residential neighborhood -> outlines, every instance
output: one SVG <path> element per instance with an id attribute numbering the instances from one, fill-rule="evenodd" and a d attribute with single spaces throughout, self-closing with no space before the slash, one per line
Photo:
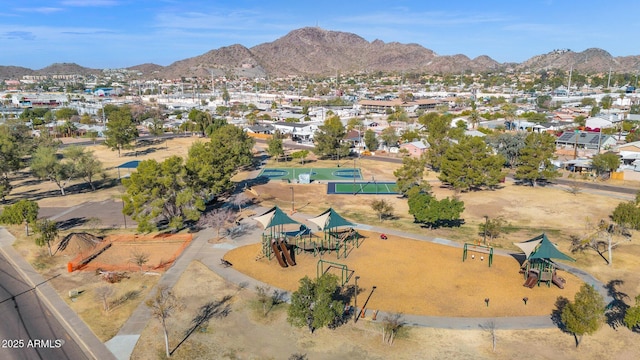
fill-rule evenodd
<path id="1" fill-rule="evenodd" d="M 640 243 L 640 129 L 639 56 L 609 52 L 592 46 L 612 45 L 624 37 L 615 26 L 638 10 L 636 5 L 573 4 L 553 2 L 541 4 L 508 3 L 488 12 L 484 3 L 447 4 L 287 3 L 169 2 L 59 1 L 36 6 L 8 5 L 2 10 L 7 30 L 0 37 L 9 57 L 31 63 L 76 57 L 114 66 L 90 68 L 63 61 L 35 71 L 24 64 L 0 64 L 0 314 L 0 359 L 287 359 L 291 360 L 370 359 L 635 359 L 640 351 Z M 363 35 L 323 29 L 318 23 L 359 25 Z M 270 40 L 295 21 L 317 22 Z M 606 25 L 582 9 L 591 6 L 598 16 L 616 20 Z M 488 49 L 501 52 L 499 61 L 482 54 Z M 134 58 L 149 61 L 135 66 L 119 67 Z M 61 28 L 48 23 L 53 17 L 65 23 Z M 464 55 L 451 46 L 465 43 Z M 570 47 L 588 45 L 584 51 L 570 51 Z M 221 39 L 230 42 L 210 50 Z M 438 52 L 420 44 L 439 46 Z"/>

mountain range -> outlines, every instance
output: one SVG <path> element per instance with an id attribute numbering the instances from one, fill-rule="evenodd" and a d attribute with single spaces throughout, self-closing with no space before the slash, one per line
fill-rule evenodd
<path id="1" fill-rule="evenodd" d="M 316 27 L 308 27 L 295 30 L 272 42 L 260 44 L 250 48 L 238 44 L 219 48 L 198 56 L 177 61 L 167 66 L 144 64 L 133 66 L 127 69 L 139 71 L 146 78 L 209 77 L 215 75 L 232 75 L 252 78 L 270 76 L 274 77 L 291 75 L 308 76 L 318 76 L 364 72 L 412 72 L 446 74 L 458 74 L 462 72 L 531 71 L 558 69 L 567 71 L 571 68 L 582 73 L 596 73 L 615 72 L 636 73 L 640 67 L 640 55 L 614 57 L 605 50 L 592 48 L 579 52 L 563 49 L 535 56 L 521 63 L 500 63 L 485 54 L 472 59 L 463 54 L 440 56 L 433 51 L 415 43 L 404 44 L 396 42 L 386 43 L 380 40 L 368 41 L 353 33 L 326 30 Z M 75 64 L 52 64 L 38 71 L 18 66 L 0 66 L 0 79 L 19 79 L 24 75 L 75 74 L 99 73 L 102 69 L 91 69 Z"/>

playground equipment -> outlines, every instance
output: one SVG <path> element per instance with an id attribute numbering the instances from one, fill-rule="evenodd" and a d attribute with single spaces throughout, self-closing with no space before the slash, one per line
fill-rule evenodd
<path id="1" fill-rule="evenodd" d="M 333 267 L 339 268 L 341 272 L 341 286 L 344 286 L 349 280 L 352 275 L 353 275 L 354 271 L 348 269 L 347 265 L 320 259 L 317 264 L 317 278 L 321 277 L 323 274 Z M 325 264 L 329 265 L 325 270 L 324 266 Z"/>
<path id="2" fill-rule="evenodd" d="M 481 253 L 488 254 L 488 266 L 491 267 L 493 260 L 493 247 L 484 245 L 465 243 L 463 247 L 463 259 L 462 257 L 463 262 L 465 261 L 468 255 L 468 251 L 472 251 Z"/>
<path id="3" fill-rule="evenodd" d="M 322 255 L 326 252 L 336 251 L 337 259 L 346 258 L 353 249 L 359 247 L 361 243 L 360 240 L 363 237 L 352 227 L 356 225 L 341 217 L 333 208 L 330 208 L 314 218 L 308 220 L 317 225 L 319 229 L 323 231 L 323 236 L 321 239 L 321 244 L 318 248 L 318 252 Z M 349 226 L 348 230 L 343 228 Z"/>
<path id="4" fill-rule="evenodd" d="M 279 207 L 275 206 L 266 212 L 253 218 L 261 224 L 262 224 L 265 231 L 262 235 L 261 243 L 262 247 L 262 254 L 270 260 L 275 254 L 275 256 L 281 266 L 286 267 L 288 262 L 291 266 L 295 265 L 291 254 L 287 251 L 283 251 L 282 243 L 286 238 L 286 233 L 284 230 L 285 225 L 301 225 L 300 223 L 292 219 L 283 212 Z M 290 249 L 285 245 L 284 243 L 285 249 Z"/>
<path id="5" fill-rule="evenodd" d="M 557 265 L 550 259 L 558 259 L 572 261 L 576 260 L 559 251 L 555 245 L 551 243 L 544 233 L 536 237 L 521 243 L 513 243 L 517 246 L 522 249 L 525 254 L 526 259 L 521 268 L 520 272 L 524 274 L 525 278 L 524 286 L 532 288 L 536 285 L 540 286 L 540 282 L 544 282 L 550 287 L 552 283 L 562 289 L 563 289 L 566 282 L 563 278 L 557 275 Z"/>

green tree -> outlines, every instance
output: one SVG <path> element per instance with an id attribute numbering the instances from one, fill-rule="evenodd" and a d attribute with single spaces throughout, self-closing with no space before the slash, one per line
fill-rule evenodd
<path id="1" fill-rule="evenodd" d="M 224 101 L 225 105 L 229 105 L 228 104 L 231 98 L 229 93 L 226 87 L 224 87 L 222 95 L 222 100 Z"/>
<path id="2" fill-rule="evenodd" d="M 6 196 L 12 191 L 11 178 L 15 173 L 27 166 L 25 159 L 32 149 L 34 142 L 29 134 L 29 130 L 24 124 L 14 121 L 9 120 L 0 126 L 0 200 L 4 201 Z"/>
<path id="3" fill-rule="evenodd" d="M 551 161 L 554 157 L 555 147 L 555 139 L 552 135 L 545 133 L 529 133 L 525 139 L 525 146 L 520 150 L 519 163 L 516 169 L 515 178 L 529 182 L 533 187 L 539 180 L 551 180 L 560 175 Z"/>
<path id="4" fill-rule="evenodd" d="M 425 157 L 417 157 L 405 156 L 402 160 L 402 166 L 394 171 L 393 173 L 396 178 L 396 182 L 398 190 L 403 196 L 407 196 L 410 189 L 416 187 L 425 192 L 429 192 L 431 189 L 429 183 L 424 180 L 426 162 Z"/>
<path id="5" fill-rule="evenodd" d="M 635 306 L 632 306 L 627 309 L 624 318 L 624 322 L 627 327 L 632 330 L 637 330 L 640 325 L 640 295 L 635 297 Z"/>
<path id="6" fill-rule="evenodd" d="M 127 107 L 121 107 L 116 111 L 112 111 L 109 116 L 106 126 L 104 144 L 112 150 L 117 150 L 120 158 L 122 148 L 123 149 L 133 149 L 136 144 L 132 144 L 138 136 L 136 125 L 132 120 L 131 110 Z"/>
<path id="7" fill-rule="evenodd" d="M 267 146 L 268 144 L 267 152 L 269 155 L 277 159 L 284 155 L 283 141 L 281 135 L 280 137 L 278 132 L 271 137 L 271 138 L 267 140 Z"/>
<path id="8" fill-rule="evenodd" d="M 65 188 L 67 184 L 74 176 L 74 168 L 72 163 L 64 162 L 57 157 L 57 149 L 52 147 L 42 146 L 37 148 L 31 159 L 30 169 L 33 175 L 40 179 L 47 179 L 55 183 L 64 197 L 65 193 Z"/>
<path id="9" fill-rule="evenodd" d="M 536 104 L 538 108 L 545 109 L 551 109 L 551 105 L 552 97 L 549 95 L 541 95 L 536 98 Z"/>
<path id="10" fill-rule="evenodd" d="M 300 286 L 291 296 L 291 303 L 288 309 L 287 321 L 292 325 L 298 327 L 306 326 L 312 334 L 315 330 L 336 323 L 342 315 L 344 310 L 344 304 L 339 298 L 339 281 L 336 275 L 330 274 L 324 274 L 315 280 L 311 280 L 306 276 L 299 281 Z"/>
<path id="11" fill-rule="evenodd" d="M 75 176 L 83 178 L 91 187 L 92 191 L 96 190 L 94 182 L 95 176 L 103 172 L 104 170 L 101 162 L 97 158 L 92 150 L 86 150 L 86 148 L 78 146 L 70 146 L 63 151 L 64 158 L 68 161 L 69 166 L 73 167 L 73 172 Z"/>
<path id="12" fill-rule="evenodd" d="M 606 95 L 602 97 L 600 101 L 600 105 L 603 109 L 607 110 L 610 109 L 613 103 L 613 99 L 610 95 Z"/>
<path id="13" fill-rule="evenodd" d="M 159 163 L 155 160 L 146 160 L 141 162 L 136 171 L 122 181 L 126 192 L 123 196 L 124 205 L 123 213 L 132 217 L 138 224 L 138 232 L 150 232 L 156 230 L 158 222 L 165 221 L 169 229 L 178 230 L 183 229 L 185 221 L 197 221 L 205 207 L 205 201 L 200 192 L 200 187 L 194 187 L 187 170 L 183 164 L 183 159 L 177 156 L 173 156 Z"/>
<path id="14" fill-rule="evenodd" d="M 429 149 L 427 152 L 427 162 L 435 171 L 439 171 L 441 164 L 442 158 L 451 144 L 449 136 L 450 125 L 452 117 L 451 115 L 441 115 L 434 112 L 424 114 L 417 121 L 426 128 L 428 134 L 427 138 L 427 142 L 429 145 Z"/>
<path id="15" fill-rule="evenodd" d="M 346 130 L 338 116 L 331 116 L 319 127 L 314 136 L 315 147 L 314 152 L 322 157 L 344 157 L 348 155 L 350 151 L 349 144 L 342 142 L 346 135 Z"/>
<path id="16" fill-rule="evenodd" d="M 612 213 L 611 216 L 612 221 L 620 225 L 636 230 L 640 230 L 640 209 L 637 202 L 629 201 L 627 202 L 622 202 L 618 204 Z"/>
<path id="17" fill-rule="evenodd" d="M 205 198 L 210 199 L 227 192 L 233 188 L 231 177 L 244 167 L 251 164 L 253 158 L 252 149 L 255 142 L 241 129 L 228 123 L 212 133 L 209 143 L 198 142 L 192 145 L 189 150 L 186 165 L 192 186 L 197 191 L 201 191 Z"/>
<path id="18" fill-rule="evenodd" d="M 518 159 L 521 149 L 524 147 L 527 134 L 523 132 L 518 132 L 516 133 L 501 133 L 487 137 L 487 141 L 489 144 L 496 152 L 504 157 L 506 162 L 505 165 L 511 168 L 515 167 L 519 163 Z"/>
<path id="19" fill-rule="evenodd" d="M 74 116 L 75 116 L 79 115 L 77 110 L 75 109 L 63 107 L 64 108 L 58 108 L 55 112 L 55 116 L 57 119 L 64 120 L 69 120 Z"/>
<path id="20" fill-rule="evenodd" d="M 594 333 L 600 328 L 604 321 L 604 314 L 605 306 L 603 297 L 596 290 L 593 286 L 585 283 L 575 295 L 574 301 L 567 304 L 563 309 L 561 315 L 561 319 L 567 330 L 575 336 L 576 347 L 578 347 L 584 334 L 590 335 Z"/>
<path id="21" fill-rule="evenodd" d="M 371 129 L 367 129 L 364 134 L 364 142 L 367 149 L 367 150 L 372 151 L 376 151 L 378 148 L 378 141 L 376 137 L 376 133 L 372 130 Z"/>
<path id="22" fill-rule="evenodd" d="M 598 175 L 609 174 L 614 171 L 619 167 L 620 163 L 620 159 L 619 155 L 611 152 L 594 155 L 592 161 L 593 170 L 594 169 Z"/>
<path id="23" fill-rule="evenodd" d="M 506 220 L 501 216 L 497 216 L 499 217 L 489 218 L 487 217 L 486 221 L 479 224 L 479 228 L 480 232 L 487 236 L 491 242 L 496 238 L 502 233 L 504 228 L 506 224 Z"/>
<path id="24" fill-rule="evenodd" d="M 36 245 L 41 246 L 48 246 L 49 255 L 52 256 L 51 243 L 54 242 L 58 235 L 58 230 L 57 223 L 54 221 L 46 219 L 43 219 L 35 222 L 34 230 L 39 236 L 35 239 Z"/>
<path id="25" fill-rule="evenodd" d="M 460 216 L 464 210 L 464 204 L 461 200 L 446 198 L 439 201 L 432 195 L 421 191 L 418 187 L 414 187 L 409 192 L 408 196 L 409 214 L 413 215 L 415 223 L 421 223 L 428 227 L 435 228 L 442 226 L 451 226 L 460 223 Z"/>
<path id="26" fill-rule="evenodd" d="M 11 205 L 5 207 L 0 215 L 0 223 L 7 224 L 12 224 L 16 225 L 24 223 L 27 237 L 29 234 L 29 224 L 34 224 L 37 219 L 39 210 L 39 206 L 37 202 L 30 200 L 22 199 Z"/>
<path id="27" fill-rule="evenodd" d="M 309 154 L 309 150 L 305 150 L 300 150 L 292 153 L 291 156 L 292 158 L 301 160 L 301 164 L 304 164 L 304 160 Z"/>
<path id="28" fill-rule="evenodd" d="M 506 160 L 500 155 L 494 155 L 491 148 L 487 146 L 483 139 L 479 137 L 465 137 L 457 144 L 450 147 L 444 155 L 441 164 L 439 179 L 453 188 L 459 191 L 467 191 L 471 189 L 479 189 L 483 187 L 494 188 L 504 176 L 502 169 Z"/>
<path id="29" fill-rule="evenodd" d="M 390 126 L 386 128 L 380 133 L 380 138 L 387 147 L 392 147 L 397 146 L 397 144 L 400 138 L 397 134 L 395 129 L 391 126 Z"/>
<path id="30" fill-rule="evenodd" d="M 385 218 L 387 218 L 393 215 L 394 208 L 392 204 L 384 199 L 372 200 L 370 204 L 372 210 L 377 214 L 380 222 Z"/>

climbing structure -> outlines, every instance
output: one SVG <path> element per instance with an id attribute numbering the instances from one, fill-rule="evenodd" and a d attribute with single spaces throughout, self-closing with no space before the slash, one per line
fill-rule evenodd
<path id="1" fill-rule="evenodd" d="M 252 218 L 259 222 L 263 227 L 264 231 L 262 235 L 262 255 L 270 260 L 274 255 L 281 266 L 285 267 L 295 265 L 295 259 L 294 246 L 287 243 L 287 228 L 298 228 L 303 225 L 287 216 L 279 207 L 275 206 L 261 215 Z"/>
<path id="2" fill-rule="evenodd" d="M 561 252 L 547 237 L 544 233 L 525 242 L 513 243 L 517 246 L 525 253 L 525 259 L 520 272 L 524 274 L 525 280 L 524 286 L 532 288 L 544 281 L 549 287 L 552 283 L 561 288 L 564 288 L 565 280 L 556 274 L 557 266 L 553 259 L 570 261 L 575 262 L 575 259 Z"/>
<path id="3" fill-rule="evenodd" d="M 323 235 L 319 249 L 320 253 L 335 251 L 338 259 L 342 257 L 346 258 L 350 252 L 355 247 L 359 247 L 362 236 L 353 228 L 356 225 L 341 217 L 334 209 L 330 208 L 317 216 L 308 220 L 318 226 L 319 230 L 323 230 Z"/>

